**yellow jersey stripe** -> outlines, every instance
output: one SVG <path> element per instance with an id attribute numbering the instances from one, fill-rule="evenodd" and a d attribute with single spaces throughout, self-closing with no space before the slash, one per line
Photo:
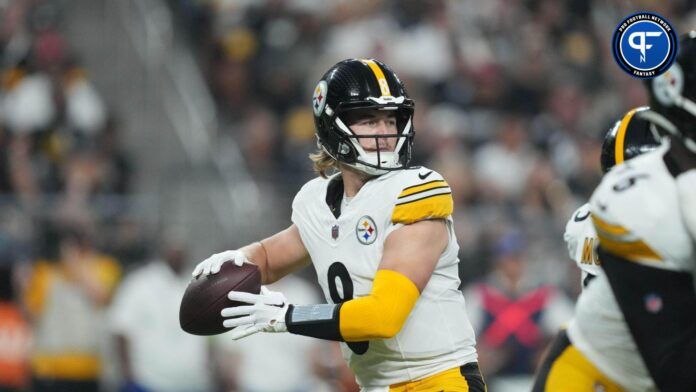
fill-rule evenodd
<path id="1" fill-rule="evenodd" d="M 598 234 L 601 247 L 607 251 L 621 257 L 631 261 L 642 260 L 661 261 L 662 259 L 651 247 L 641 240 L 626 242 L 618 241 L 607 237 L 599 233 Z"/>
<path id="2" fill-rule="evenodd" d="M 369 59 L 362 59 L 360 61 L 367 65 L 371 69 L 374 74 L 380 88 L 382 96 L 391 96 L 391 94 L 388 83 L 385 77 L 384 73 L 377 63 L 373 60 Z"/>
<path id="3" fill-rule="evenodd" d="M 443 182 L 446 180 L 442 179 L 438 179 L 440 180 L 432 180 L 428 182 L 414 185 L 404 188 L 403 187 L 403 191 L 404 191 L 418 187 L 423 186 L 421 185 L 431 184 L 437 182 Z"/>
<path id="4" fill-rule="evenodd" d="M 413 199 L 403 201 L 396 203 L 396 206 L 399 206 L 417 202 L 438 196 L 447 196 L 451 197 L 451 191 L 446 191 L 432 192 L 431 193 L 429 189 L 428 191 L 424 191 L 422 192 L 427 192 L 429 193 L 421 196 L 421 197 Z M 448 190 L 448 187 L 441 187 L 443 188 L 447 188 Z"/>
<path id="5" fill-rule="evenodd" d="M 636 109 L 634 109 L 625 114 L 620 123 L 619 128 L 617 132 L 615 144 L 615 164 L 618 165 L 624 161 L 624 152 L 625 138 L 628 126 L 630 122 L 636 111 Z"/>
<path id="6" fill-rule="evenodd" d="M 600 218 L 595 214 L 591 214 L 591 218 L 597 231 L 601 231 L 610 235 L 615 236 L 622 236 L 630 233 L 630 231 L 622 226 L 608 223 Z"/>
<path id="7" fill-rule="evenodd" d="M 398 204 L 395 207 L 392 214 L 392 223 L 410 224 L 419 221 L 429 219 L 442 219 L 451 215 L 453 211 L 453 200 L 450 192 L 443 194 L 439 194 L 428 196 L 418 199 Z"/>
<path id="8" fill-rule="evenodd" d="M 435 180 L 426 183 L 408 187 L 403 189 L 401 193 L 399 194 L 398 198 L 403 198 L 415 194 L 425 191 L 438 188 L 447 187 L 448 185 L 446 181 L 442 180 Z"/>
<path id="9" fill-rule="evenodd" d="M 399 199 L 408 198 L 406 197 L 413 196 L 427 192 L 433 191 L 439 189 L 445 189 L 449 190 L 449 186 L 447 185 L 440 185 L 442 186 L 438 186 L 414 192 L 408 195 L 406 195 L 399 197 Z M 400 204 L 402 203 L 398 203 L 396 204 Z M 447 193 L 451 193 L 451 190 L 450 192 Z"/>

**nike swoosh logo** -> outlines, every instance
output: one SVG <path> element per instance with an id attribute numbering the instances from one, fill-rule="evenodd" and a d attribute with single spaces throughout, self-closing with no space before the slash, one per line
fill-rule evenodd
<path id="1" fill-rule="evenodd" d="M 573 218 L 575 222 L 579 222 L 583 221 L 589 217 L 591 213 L 589 212 L 591 211 L 587 211 L 586 214 L 585 214 L 581 216 L 579 211 Z"/>
<path id="2" fill-rule="evenodd" d="M 429 175 L 433 173 L 433 171 L 430 171 L 424 174 L 419 173 L 418 176 L 421 180 L 422 180 L 426 179 Z"/>

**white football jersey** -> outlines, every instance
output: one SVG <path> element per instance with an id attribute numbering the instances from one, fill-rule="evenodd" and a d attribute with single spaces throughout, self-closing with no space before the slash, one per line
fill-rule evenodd
<path id="1" fill-rule="evenodd" d="M 687 270 L 693 268 L 694 250 L 693 241 L 684 225 L 677 182 L 667 169 L 662 157 L 669 148 L 667 141 L 657 149 L 616 167 L 605 176 L 590 200 L 590 208 L 595 226 L 609 242 L 602 239 L 602 247 L 626 259 L 655 267 L 673 270 Z M 568 335 L 573 344 L 605 374 L 627 389 L 633 391 L 652 391 L 657 389 L 639 353 L 605 274 L 600 274 L 587 288 L 579 298 L 576 308 L 576 316 L 569 326 Z"/>
<path id="2" fill-rule="evenodd" d="M 567 223 L 564 235 L 564 239 L 567 245 L 570 258 L 574 261 L 582 273 L 581 285 L 584 287 L 585 280 L 589 274 L 596 276 L 603 272 L 596 252 L 596 246 L 598 242 L 597 236 L 592 222 L 589 204 L 588 202 L 577 209 Z"/>
<path id="3" fill-rule="evenodd" d="M 436 217 L 439 203 L 448 202 L 451 210 L 451 192 L 449 186 L 438 173 L 424 167 L 390 172 L 367 182 L 348 203 L 344 202 L 339 218 L 335 217 L 326 200 L 330 180 L 321 178 L 310 180 L 297 194 L 293 203 L 292 221 L 298 227 L 302 240 L 312 259 L 321 287 L 328 302 L 336 303 L 370 294 L 375 274 L 381 261 L 385 239 L 393 231 L 410 222 Z M 446 218 L 450 239 L 448 246 L 442 254 L 430 279 L 417 301 L 400 332 L 394 338 L 370 340 L 364 353 L 356 353 L 345 342 L 341 343 L 343 354 L 361 386 L 366 389 L 383 388 L 396 383 L 418 379 L 477 360 L 474 331 L 467 316 L 464 297 L 459 289 L 458 264 L 458 246 L 448 212 Z"/>

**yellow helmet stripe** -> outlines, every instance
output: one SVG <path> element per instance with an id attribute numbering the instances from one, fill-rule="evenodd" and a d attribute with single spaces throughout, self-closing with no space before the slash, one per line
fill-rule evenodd
<path id="1" fill-rule="evenodd" d="M 391 94 L 388 83 L 385 77 L 384 73 L 377 63 L 373 60 L 369 59 L 361 59 L 360 61 L 369 67 L 373 72 L 376 78 L 381 91 L 382 96 L 391 96 Z"/>
<path id="2" fill-rule="evenodd" d="M 633 109 L 626 114 L 622 119 L 619 125 L 619 130 L 618 128 L 615 144 L 615 164 L 621 164 L 624 160 L 624 152 L 625 138 L 628 126 L 630 122 L 636 111 L 636 109 Z"/>

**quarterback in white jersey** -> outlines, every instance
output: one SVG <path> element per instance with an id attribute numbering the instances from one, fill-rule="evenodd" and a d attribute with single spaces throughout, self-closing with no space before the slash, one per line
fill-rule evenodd
<path id="1" fill-rule="evenodd" d="M 327 207 L 325 199 L 334 184 L 340 186 L 340 176 L 334 176 L 333 180 L 318 178 L 306 184 L 294 199 L 292 218 L 312 259 L 321 286 L 327 300 L 336 303 L 370 294 L 385 242 L 390 233 L 417 219 L 422 219 L 421 209 L 445 218 L 449 240 L 436 265 L 432 275 L 399 333 L 392 338 L 372 340 L 364 344 L 365 351 L 342 343 L 343 353 L 360 384 L 366 386 L 390 385 L 410 379 L 417 379 L 449 369 L 453 363 L 463 364 L 476 361 L 474 333 L 465 311 L 464 297 L 459 289 L 458 264 L 458 247 L 448 212 L 447 201 L 451 196 L 449 186 L 439 174 L 425 168 L 418 170 L 404 170 L 388 173 L 366 183 L 358 194 L 348 202 L 343 202 L 340 216 L 335 217 Z"/>
<path id="2" fill-rule="evenodd" d="M 485 391 L 485 384 L 478 368 L 474 332 L 468 319 L 458 276 L 458 247 L 452 225 L 453 198 L 447 182 L 437 173 L 427 168 L 409 168 L 414 133 L 412 123 L 414 105 L 395 73 L 381 62 L 370 59 L 353 59 L 339 62 L 324 75 L 314 90 L 312 103 L 320 151 L 311 157 L 320 176 L 304 185 L 292 203 L 292 226 L 278 234 L 238 250 L 216 254 L 198 264 L 193 275 L 216 273 L 224 261 L 232 260 L 238 265 L 249 261 L 260 267 L 263 283 L 270 283 L 310 263 L 314 266 L 328 303 L 308 306 L 293 306 L 280 293 L 270 292 L 263 286 L 259 295 L 230 291 L 229 299 L 250 304 L 222 310 L 225 327 L 236 328 L 228 333 L 236 340 L 257 332 L 286 332 L 341 342 L 344 355 L 363 391 Z M 337 174 L 327 176 L 328 169 L 337 169 Z"/>

